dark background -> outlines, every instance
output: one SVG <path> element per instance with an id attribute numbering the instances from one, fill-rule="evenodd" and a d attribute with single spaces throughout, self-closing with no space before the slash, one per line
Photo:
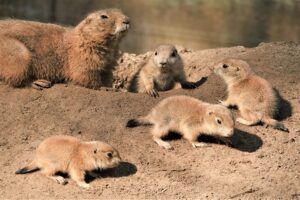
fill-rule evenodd
<path id="1" fill-rule="evenodd" d="M 261 42 L 278 41 L 289 41 L 300 42 L 300 0 L 0 0 L 0 18 L 6 18 L 8 17 L 57 23 L 67 25 L 75 25 L 89 13 L 94 10 L 106 8 L 120 8 L 127 15 L 131 18 L 132 26 L 130 31 L 122 43 L 121 49 L 129 52 L 140 53 L 150 50 L 163 43 L 170 43 L 182 45 L 189 48 L 198 49 L 210 48 L 228 46 L 243 45 L 249 47 L 255 46 Z"/>

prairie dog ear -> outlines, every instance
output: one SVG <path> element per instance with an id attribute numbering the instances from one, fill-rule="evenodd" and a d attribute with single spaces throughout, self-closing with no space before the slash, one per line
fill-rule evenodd
<path id="1" fill-rule="evenodd" d="M 207 114 L 211 116 L 215 113 L 214 112 L 210 110 L 206 113 L 209 113 Z"/>
<path id="2" fill-rule="evenodd" d="M 236 71 L 240 71 L 240 68 L 238 67 L 236 67 Z"/>
<path id="3" fill-rule="evenodd" d="M 92 16 L 88 16 L 84 21 L 85 26 L 86 25 L 91 23 L 93 17 Z"/>

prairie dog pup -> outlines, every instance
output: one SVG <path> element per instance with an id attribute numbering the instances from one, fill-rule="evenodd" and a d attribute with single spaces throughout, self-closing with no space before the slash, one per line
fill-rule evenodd
<path id="1" fill-rule="evenodd" d="M 176 49 L 173 45 L 160 45 L 149 59 L 144 65 L 141 69 L 138 76 L 137 87 L 137 92 L 142 93 L 146 93 L 157 98 L 158 94 L 157 90 L 158 91 L 164 91 L 172 89 L 175 85 L 176 81 L 180 83 L 182 87 L 189 88 L 195 88 L 195 85 L 186 81 L 185 73 L 183 67 L 181 59 Z"/>
<path id="2" fill-rule="evenodd" d="M 90 14 L 74 28 L 70 28 L 57 25 L 29 21 L 17 20 L 0 20 L 0 44 L 1 48 L 0 55 L 0 78 L 8 84 L 14 87 L 20 87 L 32 83 L 33 88 L 41 89 L 50 87 L 52 83 L 67 81 L 89 88 L 98 88 L 102 86 L 112 86 L 112 70 L 118 51 L 118 45 L 129 27 L 129 18 L 124 15 L 120 10 L 114 9 L 95 11 Z"/>
<path id="3" fill-rule="evenodd" d="M 132 119 L 127 122 L 127 127 L 133 127 L 141 125 L 152 124 L 154 125 L 152 133 L 154 141 L 160 146 L 166 149 L 172 149 L 171 145 L 167 142 L 163 141 L 161 138 L 167 135 L 170 131 L 174 131 L 178 132 L 191 143 L 193 147 L 201 147 L 207 144 L 197 141 L 198 136 L 201 134 L 213 135 L 227 138 L 233 135 L 234 129 L 234 122 L 232 114 L 230 110 L 224 106 L 220 105 L 215 105 L 203 102 L 195 98 L 184 96 L 173 96 L 165 99 L 158 103 L 150 112 L 147 116 L 136 119 Z"/>
<path id="4" fill-rule="evenodd" d="M 238 106 L 241 116 L 241 118 L 237 118 L 237 121 L 242 124 L 249 125 L 254 125 L 260 122 L 262 122 L 273 127 L 273 128 L 288 132 L 288 129 L 281 123 L 274 119 L 273 119 L 275 115 L 279 108 L 278 96 L 277 96 L 269 83 L 264 79 L 254 74 L 250 67 L 248 63 L 242 60 L 234 59 L 225 59 L 224 61 L 216 65 L 214 70 L 216 74 L 223 78 L 227 85 L 228 96 L 227 100 L 220 102 L 225 106 Z"/>
<path id="5" fill-rule="evenodd" d="M 41 169 L 43 174 L 61 184 L 65 184 L 68 182 L 61 176 L 56 175 L 57 172 L 67 172 L 73 180 L 80 186 L 86 188 L 91 186 L 84 181 L 85 173 L 97 169 L 106 169 L 116 167 L 121 161 L 118 151 L 108 144 L 99 141 L 83 142 L 74 137 L 68 136 L 53 136 L 44 140 L 38 147 L 36 151 L 36 154 L 32 162 L 27 166 L 16 171 L 16 174 L 22 174 Z"/>

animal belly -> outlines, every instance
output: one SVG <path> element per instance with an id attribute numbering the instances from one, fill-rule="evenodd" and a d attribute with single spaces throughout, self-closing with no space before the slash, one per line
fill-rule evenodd
<path id="1" fill-rule="evenodd" d="M 173 78 L 163 78 L 161 79 L 157 79 L 155 82 L 155 86 L 157 90 L 162 91 L 166 91 L 172 89 L 174 86 L 174 82 Z"/>

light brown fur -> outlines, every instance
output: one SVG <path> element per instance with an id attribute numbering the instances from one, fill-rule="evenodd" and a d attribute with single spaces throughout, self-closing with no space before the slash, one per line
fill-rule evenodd
<path id="1" fill-rule="evenodd" d="M 191 143 L 193 147 L 199 147 L 206 146 L 206 144 L 197 141 L 198 135 L 203 134 L 224 137 L 224 138 L 232 136 L 234 131 L 234 122 L 232 114 L 229 109 L 221 105 L 215 105 L 203 102 L 195 98 L 184 96 L 172 96 L 161 101 L 158 105 L 154 107 L 148 115 L 137 119 L 129 120 L 126 127 L 132 127 L 144 124 L 153 124 L 154 126 L 152 130 L 153 139 L 158 145 L 167 149 L 172 149 L 171 145 L 167 142 L 163 141 L 161 138 L 167 135 L 170 131 L 174 131 L 180 134 Z"/>
<path id="2" fill-rule="evenodd" d="M 61 184 L 65 184 L 66 180 L 61 176 L 56 175 L 57 172 L 67 172 L 70 176 L 79 186 L 87 188 L 91 186 L 84 181 L 86 171 L 87 172 L 90 172 L 95 169 L 104 169 L 116 167 L 121 161 L 118 151 L 108 144 L 99 141 L 83 142 L 78 139 L 74 137 L 68 136 L 53 136 L 44 140 L 39 146 L 36 151 L 36 154 L 31 164 L 26 167 L 19 170 L 15 173 L 20 174 L 27 173 L 36 169 L 41 169 L 43 174 L 48 177 L 56 181 Z"/>
<path id="3" fill-rule="evenodd" d="M 136 91 L 140 93 L 146 93 L 152 96 L 158 96 L 158 91 L 164 91 L 169 90 L 174 88 L 176 82 L 181 83 L 182 87 L 193 88 L 195 87 L 194 84 L 187 82 L 186 79 L 182 61 L 176 49 L 173 45 L 160 45 L 153 54 L 142 67 L 138 75 L 137 86 Z"/>
<path id="4" fill-rule="evenodd" d="M 112 9 L 110 10 L 101 10 L 90 14 L 74 28 L 68 28 L 57 25 L 29 21 L 15 20 L 0 20 L 0 78 L 10 85 L 16 87 L 24 86 L 32 82 L 35 88 L 50 87 L 51 83 L 67 81 L 71 81 L 76 84 L 90 88 L 98 88 L 102 86 L 112 86 L 112 70 L 118 50 L 118 45 L 125 32 L 129 27 L 129 19 L 118 10 Z"/>
<path id="5" fill-rule="evenodd" d="M 234 59 L 226 59 L 215 66 L 215 73 L 223 78 L 227 85 L 228 97 L 225 101 L 220 102 L 225 106 L 237 106 L 241 114 L 241 118 L 237 118 L 237 122 L 247 125 L 254 125 L 260 122 L 262 122 L 273 127 L 284 131 L 288 131 L 288 129 L 284 127 L 284 125 L 277 121 L 278 120 L 273 119 L 276 113 L 279 109 L 279 103 L 278 97 L 270 84 L 264 79 L 254 74 L 250 67 L 248 63 L 242 60 Z"/>

